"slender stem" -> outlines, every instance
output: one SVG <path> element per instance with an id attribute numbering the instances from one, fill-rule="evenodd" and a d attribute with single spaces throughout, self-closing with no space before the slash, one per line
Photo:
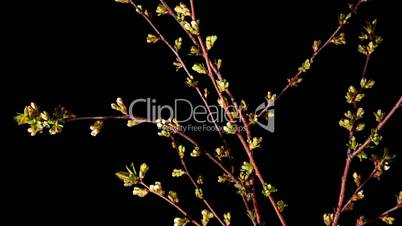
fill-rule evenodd
<path id="1" fill-rule="evenodd" d="M 375 130 L 377 132 L 379 132 L 385 125 L 389 120 L 401 106 L 402 104 L 402 95 L 397 102 L 391 110 L 378 125 Z M 354 152 L 353 151 L 353 156 L 356 156 L 367 148 L 371 141 L 370 137 L 368 137 L 364 143 Z"/>
<path id="2" fill-rule="evenodd" d="M 211 68 L 213 71 L 217 76 L 219 80 L 223 80 L 222 76 L 208 56 L 208 53 L 206 58 L 204 53 L 207 53 L 204 44 L 200 35 L 199 35 L 195 38 L 189 31 L 185 29 L 182 23 L 177 19 L 176 15 L 172 9 L 164 0 L 160 0 L 161 4 L 167 9 L 169 15 L 173 17 L 182 28 L 191 40 L 192 40 L 193 44 L 202 49 L 203 55 L 207 65 L 209 68 L 209 73 Z M 227 93 L 237 112 L 238 112 L 245 129 L 247 135 L 247 139 L 251 139 L 251 133 L 249 127 L 249 125 L 245 117 L 234 98 L 229 88 L 224 92 Z M 194 4 L 193 0 L 190 1 L 190 2 L 192 10 L 192 21 L 196 21 L 194 6 Z M 211 79 L 215 80 L 214 76 L 210 77 Z M 217 89 L 216 85 L 214 85 L 215 89 Z M 219 92 L 219 90 L 216 91 Z"/>
<path id="3" fill-rule="evenodd" d="M 332 222 L 332 226 L 336 226 L 339 224 L 337 224 L 339 220 L 344 199 L 346 189 L 346 185 L 348 177 L 351 164 L 352 160 L 352 158 L 349 154 L 348 156 L 345 165 L 341 180 L 341 186 L 338 201 L 335 214 L 333 224 Z"/>
<path id="4" fill-rule="evenodd" d="M 191 14 L 192 20 L 195 21 L 196 20 L 195 7 L 194 0 L 190 0 Z"/>
<path id="5" fill-rule="evenodd" d="M 342 29 L 346 24 L 344 23 L 339 23 L 339 24 L 335 30 L 329 37 L 317 50 L 313 52 L 309 59 L 311 63 L 312 62 L 313 62 L 316 57 L 331 43 L 332 39 L 338 35 Z M 301 71 L 297 71 L 288 81 L 286 85 L 277 96 L 276 100 L 283 96 L 283 95 L 287 90 L 293 86 L 293 82 L 297 81 L 301 76 L 304 73 Z M 351 12 L 352 13 L 356 13 L 360 6 L 364 1 L 365 0 L 358 0 L 356 4 L 352 7 Z M 259 117 L 265 113 L 268 109 L 269 105 L 259 113 L 258 116 Z"/>
<path id="6" fill-rule="evenodd" d="M 177 204 L 173 202 L 169 199 L 164 196 L 152 191 L 149 186 L 145 184 L 145 183 L 141 181 L 142 182 L 138 183 L 145 187 L 148 191 L 162 199 L 168 203 L 175 208 L 188 219 L 194 224 L 198 226 L 202 226 L 203 225 L 199 223 L 193 218 L 181 207 Z"/>
<path id="7" fill-rule="evenodd" d="M 201 98 L 204 104 L 207 108 L 208 113 L 211 118 L 215 128 L 219 135 L 222 140 L 226 150 L 228 151 L 229 155 L 229 162 L 231 167 L 231 171 L 234 172 L 234 166 L 232 161 L 234 157 L 233 158 L 233 154 L 225 138 L 222 133 L 220 128 L 214 118 L 211 110 L 206 98 L 204 97 L 199 88 L 200 87 L 196 87 L 196 90 L 198 94 Z"/>
<path id="8" fill-rule="evenodd" d="M 178 20 L 175 13 L 169 5 L 164 0 L 160 0 L 160 2 L 167 10 L 169 15 L 173 17 L 179 24 L 182 28 L 193 43 L 194 45 L 199 46 L 196 39 L 194 37 L 187 29 L 185 29 L 183 24 L 179 21 Z"/>
<path id="9" fill-rule="evenodd" d="M 180 160 L 180 162 L 184 170 L 186 175 L 194 187 L 195 189 L 199 189 L 199 187 L 192 176 L 185 162 L 184 158 L 183 158 L 179 156 Z M 201 198 L 202 202 L 204 203 L 221 225 L 225 226 L 226 225 L 206 199 L 205 195 L 202 197 Z M 174 138 L 172 136 L 172 142 L 175 144 L 176 144 L 176 142 Z M 178 153 L 177 145 L 175 145 L 176 152 L 177 151 Z"/>
<path id="10" fill-rule="evenodd" d="M 254 187 L 252 193 L 251 191 L 251 196 L 253 207 L 254 211 L 255 209 L 255 213 L 257 220 L 256 218 L 256 223 L 261 224 L 262 221 L 261 216 L 260 209 L 258 204 L 256 194 L 255 189 Z"/>
<path id="11" fill-rule="evenodd" d="M 189 179 L 195 188 L 197 189 L 199 188 L 197 183 L 195 181 L 191 175 L 183 158 L 180 158 L 180 162 L 184 170 L 186 175 Z M 204 195 L 201 199 L 203 202 L 211 212 L 214 216 L 219 222 L 221 225 L 225 226 L 225 224 L 222 220 L 209 203 L 205 197 Z M 173 141 L 174 143 L 174 140 Z"/>
<path id="12" fill-rule="evenodd" d="M 365 64 L 363 68 L 362 77 L 363 78 L 366 76 L 369 63 L 371 55 L 369 53 L 366 57 Z"/>
<path id="13" fill-rule="evenodd" d="M 253 156 L 252 152 L 249 147 L 248 144 L 243 137 L 238 126 L 234 123 L 235 121 L 229 109 L 226 101 L 222 94 L 219 90 L 217 86 L 211 66 L 208 62 L 209 62 L 208 52 L 205 47 L 201 36 L 198 36 L 198 40 L 205 60 L 207 64 L 207 68 L 208 74 L 213 84 L 218 95 L 222 101 L 223 106 L 228 117 L 230 121 L 234 126 L 236 130 L 236 135 L 240 141 L 249 159 L 251 165 L 253 165 L 255 173 L 259 180 L 262 186 L 266 183 Z M 281 212 L 280 212 L 272 195 L 269 195 L 268 198 L 276 213 L 282 225 L 283 226 L 287 225 L 285 220 Z M 256 211 L 257 224 L 261 225 L 261 216 L 257 216 L 259 213 L 259 211 Z M 257 200 L 254 201 L 257 202 Z"/>
<path id="14" fill-rule="evenodd" d="M 341 213 L 343 203 L 345 194 L 347 180 L 351 163 L 354 157 L 358 156 L 357 155 L 365 150 L 371 142 L 371 136 L 369 136 L 361 146 L 356 150 L 348 154 L 345 165 L 343 173 L 341 180 L 341 186 L 340 193 L 338 198 L 338 202 L 332 226 L 337 226 Z M 395 113 L 398 109 L 402 103 L 402 95 L 391 110 L 377 126 L 375 130 L 377 132 L 379 132 L 389 120 Z"/>
<path id="15" fill-rule="evenodd" d="M 367 220 L 363 223 L 357 226 L 362 226 L 373 222 L 378 220 L 382 220 L 383 217 L 387 216 L 393 212 L 398 210 L 401 209 L 402 209 L 402 204 L 400 204 L 393 207 L 394 208 L 389 209 L 378 216 L 374 218 Z"/>
<path id="16" fill-rule="evenodd" d="M 183 58 L 181 57 L 179 53 L 168 41 L 155 25 L 150 19 L 149 17 L 143 14 L 141 14 L 142 16 L 157 34 L 160 38 L 176 57 L 177 59 L 183 67 L 184 70 L 189 77 L 191 77 L 191 74 L 187 66 L 184 62 Z M 222 139 L 225 146 L 231 156 L 230 161 L 231 165 L 232 154 L 231 151 L 218 126 L 214 119 L 213 123 L 217 131 Z M 212 118 L 212 113 L 208 104 L 205 98 L 199 88 L 200 87 L 196 87 L 197 94 L 198 94 L 204 104 L 207 107 L 208 113 Z M 174 15 L 173 11 L 167 4 L 164 0 L 159 1 L 164 5 L 167 10 L 168 10 L 169 14 Z M 136 8 L 137 6 L 134 1 L 131 1 L 131 5 L 132 5 Z M 232 164 L 231 166 L 233 168 L 234 168 Z"/>
<path id="17" fill-rule="evenodd" d="M 365 185 L 372 179 L 377 171 L 375 168 L 374 169 L 371 173 L 366 179 L 366 180 L 359 185 L 355 190 L 354 192 L 348 200 L 343 206 L 341 210 L 341 213 L 346 211 L 346 210 L 352 202 L 353 196 L 354 196 L 359 192 L 360 192 Z"/>

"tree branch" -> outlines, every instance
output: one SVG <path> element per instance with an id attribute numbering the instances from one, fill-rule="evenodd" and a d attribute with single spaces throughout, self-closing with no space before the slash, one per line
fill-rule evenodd
<path id="1" fill-rule="evenodd" d="M 202 224 L 198 222 L 193 218 L 181 207 L 177 204 L 173 202 L 169 199 L 164 196 L 152 191 L 149 186 L 145 184 L 145 183 L 141 181 L 142 182 L 138 183 L 145 187 L 148 191 L 162 199 L 167 202 L 167 203 L 175 208 L 195 225 L 198 226 L 202 226 Z"/>

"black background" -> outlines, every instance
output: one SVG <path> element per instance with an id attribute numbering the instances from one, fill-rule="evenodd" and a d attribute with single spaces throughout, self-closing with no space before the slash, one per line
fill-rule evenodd
<path id="1" fill-rule="evenodd" d="M 175 72 L 171 64 L 174 59 L 163 45 L 149 46 L 144 41 L 149 28 L 130 6 L 115 3 L 111 0 L 78 1 L 14 1 L 2 4 L 1 11 L 2 43 L 1 48 L 2 62 L 1 117 L 2 142 L 1 148 L 2 202 L 7 211 L 2 213 L 16 225 L 26 221 L 48 225 L 84 223 L 91 225 L 107 222 L 112 225 L 170 225 L 177 213 L 154 197 L 139 200 L 114 177 L 114 172 L 132 161 L 138 164 L 145 161 L 151 166 L 149 182 L 160 180 L 167 186 L 191 195 L 189 184 L 168 178 L 171 171 L 178 163 L 168 141 L 157 136 L 155 128 L 143 125 L 130 129 L 120 122 L 107 123 L 99 137 L 94 138 L 89 135 L 89 122 L 69 124 L 61 135 L 31 137 L 11 119 L 33 100 L 46 109 L 61 103 L 79 115 L 114 114 L 109 105 L 119 96 L 128 100 L 147 97 L 157 98 L 161 104 L 172 104 L 175 98 L 189 98 L 198 102 L 194 92 L 183 85 L 184 74 Z M 272 134 L 256 130 L 256 134 L 264 137 L 264 150 L 257 154 L 257 159 L 269 181 L 280 189 L 278 195 L 290 205 L 285 214 L 290 224 L 322 225 L 322 214 L 333 210 L 337 197 L 341 171 L 344 161 L 346 133 L 337 124 L 347 106 L 344 102 L 344 92 L 349 85 L 358 83 L 364 59 L 356 50 L 357 38 L 364 20 L 379 19 L 378 29 L 385 40 L 373 57 L 368 76 L 378 81 L 363 103 L 369 112 L 381 108 L 388 111 L 401 93 L 399 17 L 395 1 L 373 1 L 362 7 L 359 15 L 347 29 L 348 46 L 327 48 L 317 59 L 302 86 L 287 93 L 276 106 L 276 132 Z M 236 96 L 246 100 L 254 107 L 260 104 L 268 90 L 279 91 L 304 59 L 310 55 L 312 40 L 327 38 L 337 25 L 337 14 L 346 10 L 347 1 L 249 1 L 206 1 L 196 1 L 204 34 L 216 34 L 220 37 L 214 54 L 224 59 L 223 73 L 230 82 L 232 91 Z M 391 170 L 381 181 L 370 184 L 371 188 L 366 195 L 371 198 L 360 206 L 362 211 L 374 214 L 394 204 L 395 195 L 401 188 L 401 161 L 399 157 Z M 237 196 L 222 195 L 223 187 L 213 185 L 215 169 L 206 162 L 197 162 L 197 170 L 211 176 L 207 180 L 212 183 L 209 193 L 215 205 L 237 211 L 241 203 Z M 402 115 L 399 111 L 384 129 L 384 143 L 392 152 L 401 153 Z M 199 206 L 189 198 L 185 205 L 192 211 L 197 213 Z M 158 19 L 163 25 L 176 26 L 169 18 Z M 213 147 L 210 137 L 194 134 L 198 139 L 206 141 Z M 179 35 L 176 30 L 164 29 L 173 39 Z M 355 164 L 368 172 L 372 167 L 368 164 Z M 276 217 L 267 217 L 269 225 L 277 225 Z M 233 215 L 234 220 L 244 221 L 244 215 Z M 271 216 L 269 208 L 266 213 Z"/>

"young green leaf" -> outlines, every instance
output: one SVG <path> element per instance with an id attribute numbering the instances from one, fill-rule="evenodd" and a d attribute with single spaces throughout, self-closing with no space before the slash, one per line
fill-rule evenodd
<path id="1" fill-rule="evenodd" d="M 218 38 L 218 36 L 214 35 L 210 36 L 207 36 L 206 39 L 206 46 L 207 50 L 208 50 L 212 49 L 214 45 Z"/>
<path id="2" fill-rule="evenodd" d="M 208 72 L 204 65 L 204 64 L 201 63 L 197 63 L 193 65 L 192 68 L 194 71 L 200 74 L 207 74 Z"/>

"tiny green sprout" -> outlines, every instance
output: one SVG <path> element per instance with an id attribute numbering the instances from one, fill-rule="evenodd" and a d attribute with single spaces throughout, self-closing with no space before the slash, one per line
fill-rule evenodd
<path id="1" fill-rule="evenodd" d="M 191 76 L 186 77 L 186 81 L 185 83 L 188 87 L 193 88 L 197 87 L 198 83 L 198 81 L 194 79 L 194 77 L 190 75 Z"/>
<path id="2" fill-rule="evenodd" d="M 146 174 L 149 170 L 150 168 L 146 163 L 142 163 L 140 166 L 139 174 L 139 178 L 142 179 L 144 178 Z"/>
<path id="3" fill-rule="evenodd" d="M 316 53 L 319 49 L 322 41 L 320 40 L 315 40 L 313 43 L 312 48 L 314 53 Z"/>
<path id="4" fill-rule="evenodd" d="M 302 83 L 303 79 L 302 77 L 292 77 L 294 78 L 287 79 L 288 83 L 290 87 L 297 87 Z"/>
<path id="5" fill-rule="evenodd" d="M 352 112 L 350 111 L 348 111 L 344 113 L 344 116 L 348 119 L 353 120 L 354 118 L 354 116 Z"/>
<path id="6" fill-rule="evenodd" d="M 361 108 L 358 108 L 356 114 L 356 118 L 359 119 L 363 118 L 365 112 L 363 108 L 359 107 Z"/>
<path id="7" fill-rule="evenodd" d="M 224 216 L 224 221 L 226 225 L 226 226 L 230 226 L 231 222 L 231 213 L 230 212 L 226 212 L 225 214 L 224 212 L 223 218 Z"/>
<path id="8" fill-rule="evenodd" d="M 232 123 L 228 122 L 227 123 L 223 128 L 224 130 L 227 134 L 236 134 L 236 129 L 234 125 Z"/>
<path id="9" fill-rule="evenodd" d="M 168 10 L 166 8 L 163 4 L 159 4 L 156 9 L 155 11 L 157 14 L 157 16 L 160 16 L 168 14 Z"/>
<path id="10" fill-rule="evenodd" d="M 223 147 L 219 147 L 215 149 L 216 156 L 219 158 L 223 158 L 228 157 L 228 153 L 226 149 Z"/>
<path id="11" fill-rule="evenodd" d="M 174 67 L 175 65 L 176 71 L 178 71 L 183 68 L 183 67 L 182 63 L 178 60 L 174 61 L 172 64 Z"/>
<path id="12" fill-rule="evenodd" d="M 209 223 L 210 219 L 211 219 L 215 216 L 208 210 L 205 209 L 201 211 L 202 219 L 201 221 L 203 226 L 205 226 Z"/>
<path id="13" fill-rule="evenodd" d="M 94 121 L 96 122 L 90 126 L 91 134 L 93 136 L 97 136 L 101 130 L 103 126 L 103 121 L 99 120 L 96 120 L 98 121 Z"/>
<path id="14" fill-rule="evenodd" d="M 344 128 L 348 130 L 349 131 L 351 131 L 353 128 L 353 124 L 351 120 L 347 119 L 342 119 L 339 121 L 339 125 Z"/>
<path id="15" fill-rule="evenodd" d="M 218 176 L 217 182 L 220 183 L 225 183 L 229 181 L 229 179 L 227 175 L 220 175 L 222 176 Z"/>
<path id="16" fill-rule="evenodd" d="M 254 169 L 253 165 L 247 162 L 243 162 L 243 163 L 240 170 L 240 179 L 246 181 L 244 180 L 248 180 L 249 177 L 252 173 Z"/>
<path id="17" fill-rule="evenodd" d="M 174 191 L 169 191 L 168 194 L 168 199 L 174 203 L 177 203 L 175 204 L 179 203 L 179 199 L 177 193 Z"/>
<path id="18" fill-rule="evenodd" d="M 39 133 L 43 133 L 43 129 L 49 129 L 49 134 L 54 135 L 61 132 L 63 128 L 63 124 L 62 124 L 65 119 L 73 118 L 76 116 L 70 112 L 63 107 L 59 106 L 55 108 L 52 114 L 46 111 L 41 112 L 36 104 L 32 102 L 29 106 L 25 106 L 23 113 L 18 113 L 14 118 L 18 125 L 23 125 L 27 124 L 30 126 L 27 130 L 32 137 Z"/>
<path id="19" fill-rule="evenodd" d="M 116 102 L 111 104 L 111 108 L 117 111 L 120 111 L 122 114 L 127 115 L 127 108 L 123 101 L 124 100 L 120 97 L 119 96 L 116 100 Z"/>
<path id="20" fill-rule="evenodd" d="M 227 91 L 227 90 L 229 86 L 229 82 L 225 79 L 221 80 L 216 80 L 217 86 L 220 92 L 224 92 Z"/>
<path id="21" fill-rule="evenodd" d="M 258 120 L 258 115 L 253 113 L 249 113 L 248 116 L 249 120 L 249 124 L 256 124 Z"/>
<path id="22" fill-rule="evenodd" d="M 214 45 L 218 38 L 218 36 L 214 35 L 210 36 L 207 36 L 206 39 L 206 46 L 207 50 L 208 50 L 212 49 Z"/>
<path id="23" fill-rule="evenodd" d="M 361 177 L 361 175 L 360 175 L 356 172 L 353 173 L 353 176 L 354 184 L 355 182 L 356 186 L 360 186 L 362 182 Z"/>
<path id="24" fill-rule="evenodd" d="M 356 131 L 360 132 L 360 131 L 364 130 L 365 126 L 365 124 L 363 123 L 359 123 L 356 127 Z"/>
<path id="25" fill-rule="evenodd" d="M 197 21 L 191 21 L 191 23 L 190 23 L 186 21 L 182 21 L 184 29 L 191 33 L 191 34 L 195 35 L 199 35 L 199 25 Z"/>
<path id="26" fill-rule="evenodd" d="M 191 16 L 191 14 L 189 8 L 183 3 L 178 4 L 180 5 L 175 6 L 175 8 L 174 9 L 177 14 L 177 19 L 180 21 L 184 21 L 185 17 L 187 16 Z"/>
<path id="27" fill-rule="evenodd" d="M 133 127 L 141 123 L 135 119 L 131 119 L 127 121 L 127 126 L 129 127 Z"/>
<path id="28" fill-rule="evenodd" d="M 375 33 L 376 26 L 377 24 L 377 20 L 373 20 L 372 22 L 366 22 L 366 27 L 365 25 L 364 30 L 359 37 L 359 38 L 362 42 L 363 43 L 358 45 L 358 52 L 362 53 L 363 55 L 370 56 L 376 49 L 383 40 L 382 36 L 377 36 Z"/>
<path id="29" fill-rule="evenodd" d="M 137 5 L 135 9 L 137 13 L 144 16 L 149 17 L 149 13 L 148 10 L 145 9 L 145 11 L 142 5 Z M 129 2 L 131 2 L 130 0 Z"/>
<path id="30" fill-rule="evenodd" d="M 398 196 L 397 197 L 397 205 L 402 205 L 402 191 L 400 191 Z"/>
<path id="31" fill-rule="evenodd" d="M 49 132 L 50 135 L 54 135 L 62 132 L 63 126 L 63 125 L 58 122 L 60 121 L 55 121 L 53 125 L 50 127 Z"/>
<path id="32" fill-rule="evenodd" d="M 351 13 L 346 14 L 346 15 L 342 13 L 338 16 L 338 21 L 340 25 L 342 25 L 347 24 L 352 15 Z"/>
<path id="33" fill-rule="evenodd" d="M 288 207 L 288 206 L 283 200 L 279 200 L 277 203 L 278 210 L 281 212 L 283 212 L 286 207 Z"/>
<path id="34" fill-rule="evenodd" d="M 307 59 L 303 62 L 302 67 L 301 65 L 298 69 L 298 71 L 304 73 L 306 72 L 311 68 L 312 60 L 308 59 Z"/>
<path id="35" fill-rule="evenodd" d="M 177 217 L 175 218 L 174 219 L 174 226 L 184 226 L 186 225 L 191 221 L 186 218 L 183 218 Z"/>
<path id="36" fill-rule="evenodd" d="M 186 150 L 185 146 L 181 145 L 179 145 L 178 149 L 178 153 L 180 157 L 180 158 L 184 158 L 184 155 Z"/>
<path id="37" fill-rule="evenodd" d="M 334 219 L 334 214 L 332 213 L 325 213 L 323 216 L 323 221 L 326 226 L 330 226 L 332 223 Z"/>
<path id="38" fill-rule="evenodd" d="M 249 110 L 248 109 L 248 105 L 245 100 L 241 100 L 239 107 L 240 107 L 240 110 L 245 111 Z"/>
<path id="39" fill-rule="evenodd" d="M 256 215 L 255 211 L 253 210 L 247 210 L 247 215 L 248 217 L 251 221 L 255 221 Z"/>
<path id="40" fill-rule="evenodd" d="M 343 33 L 341 33 L 337 36 L 333 37 L 330 42 L 336 45 L 344 45 L 346 44 L 345 33 L 341 32 Z"/>
<path id="41" fill-rule="evenodd" d="M 261 138 L 263 137 L 254 137 L 250 140 L 248 140 L 248 142 L 250 150 L 255 150 L 253 149 L 261 148 L 261 144 L 263 139 Z"/>
<path id="42" fill-rule="evenodd" d="M 373 80 L 367 80 L 367 78 L 362 78 L 360 82 L 360 87 L 364 89 L 369 89 L 373 87 L 375 83 L 375 81 Z"/>
<path id="43" fill-rule="evenodd" d="M 393 217 L 391 217 L 387 215 L 382 217 L 381 216 L 381 220 L 387 224 L 390 225 L 394 224 L 395 220 L 395 218 Z"/>
<path id="44" fill-rule="evenodd" d="M 136 196 L 140 197 L 141 198 L 145 197 L 149 192 L 149 190 L 145 188 L 134 187 L 133 190 L 133 195 Z"/>
<path id="45" fill-rule="evenodd" d="M 348 147 L 352 150 L 356 150 L 359 146 L 360 145 L 357 141 L 355 136 L 352 136 L 349 142 Z"/>
<path id="46" fill-rule="evenodd" d="M 355 202 L 355 201 L 359 201 L 363 199 L 364 197 L 364 192 L 365 191 L 361 190 L 355 194 L 353 194 L 351 200 Z"/>
<path id="47" fill-rule="evenodd" d="M 382 121 L 385 115 L 383 111 L 380 109 L 379 109 L 375 112 L 374 113 L 374 114 L 376 122 L 378 122 L 378 123 Z"/>
<path id="48" fill-rule="evenodd" d="M 204 64 L 201 63 L 197 63 L 193 65 L 192 68 L 194 71 L 200 74 L 207 74 L 208 72 L 204 65 Z"/>
<path id="49" fill-rule="evenodd" d="M 205 180 L 205 178 L 201 175 L 197 177 L 196 182 L 198 185 L 203 185 Z"/>
<path id="50" fill-rule="evenodd" d="M 115 0 L 115 2 L 120 3 L 127 4 L 131 2 L 130 0 Z"/>
<path id="51" fill-rule="evenodd" d="M 154 185 L 150 185 L 149 187 L 150 191 L 159 195 L 162 196 L 165 194 L 165 191 L 163 190 L 161 182 L 156 181 Z"/>
<path id="52" fill-rule="evenodd" d="M 175 40 L 175 45 L 174 46 L 176 50 L 180 50 L 182 47 L 182 45 L 183 39 L 180 37 Z"/>
<path id="53" fill-rule="evenodd" d="M 160 130 L 162 131 L 158 132 L 158 135 L 164 137 L 171 137 L 171 133 L 169 131 L 165 130 Z"/>
<path id="54" fill-rule="evenodd" d="M 184 175 L 185 174 L 187 173 L 183 170 L 181 169 L 174 169 L 172 172 L 172 177 L 180 177 Z"/>
<path id="55" fill-rule="evenodd" d="M 271 195 L 271 194 L 276 192 L 278 191 L 273 185 L 265 183 L 263 186 L 262 194 L 267 197 Z"/>
<path id="56" fill-rule="evenodd" d="M 199 147 L 195 147 L 190 154 L 190 156 L 195 158 L 200 156 L 201 154 L 200 148 Z"/>
<path id="57" fill-rule="evenodd" d="M 152 44 L 158 43 L 157 42 L 161 39 L 156 35 L 152 34 L 148 34 L 146 39 L 147 43 Z"/>
<path id="58" fill-rule="evenodd" d="M 354 100 L 356 101 L 354 102 L 360 102 L 365 96 L 366 95 L 362 93 L 358 93 L 360 94 L 357 94 Z"/>
<path id="59" fill-rule="evenodd" d="M 137 184 L 139 178 L 138 177 L 136 172 L 135 167 L 133 163 L 131 163 L 130 167 L 126 166 L 126 170 L 128 171 L 120 171 L 115 173 L 116 176 L 122 181 L 123 181 L 125 187 L 129 187 L 134 185 Z M 130 168 L 131 166 L 131 170 Z"/>
<path id="60" fill-rule="evenodd" d="M 223 60 L 219 58 L 220 59 L 216 59 L 214 62 L 215 65 L 218 71 L 221 69 L 223 62 Z"/>
<path id="61" fill-rule="evenodd" d="M 196 198 L 201 199 L 205 198 L 204 197 L 203 190 L 200 188 L 196 188 L 195 190 L 195 194 Z"/>
<path id="62" fill-rule="evenodd" d="M 200 53 L 200 49 L 196 46 L 191 46 L 190 51 L 188 55 L 193 56 L 198 56 L 202 53 Z"/>
<path id="63" fill-rule="evenodd" d="M 373 143 L 377 146 L 378 146 L 382 139 L 382 136 L 378 134 L 375 130 L 373 130 L 370 137 L 372 143 Z"/>
<path id="64" fill-rule="evenodd" d="M 364 152 L 360 152 L 357 156 L 360 162 L 361 162 L 366 159 L 368 159 L 368 158 L 367 154 L 363 151 Z"/>

